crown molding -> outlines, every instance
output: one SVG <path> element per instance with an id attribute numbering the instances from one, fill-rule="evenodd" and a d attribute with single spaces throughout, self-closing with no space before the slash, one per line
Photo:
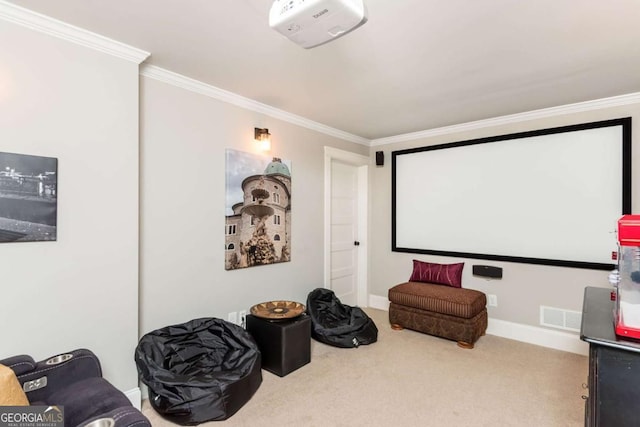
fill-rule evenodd
<path id="1" fill-rule="evenodd" d="M 640 103 L 640 92 L 520 113 L 421 131 L 370 140 L 305 118 L 201 82 L 156 66 L 143 64 L 140 74 L 152 78 L 244 108 L 331 136 L 359 144 L 371 147 L 472 130 L 562 115 Z M 120 58 L 140 64 L 149 57 L 150 53 L 19 6 L 4 0 L 0 0 L 0 19 Z"/>
<path id="2" fill-rule="evenodd" d="M 154 65 L 143 64 L 140 71 L 140 75 L 151 78 L 194 92 L 231 104 L 306 128 L 338 138 L 366 146 L 370 146 L 370 140 L 350 133 L 339 130 L 288 112 L 276 108 L 242 96 L 199 81 Z"/>
<path id="3" fill-rule="evenodd" d="M 536 110 L 432 129 L 371 140 L 327 126 L 322 124 L 216 87 L 168 70 L 150 64 L 143 64 L 140 71 L 141 75 L 151 78 L 256 112 L 261 113 L 297 125 L 348 141 L 371 147 L 377 146 L 466 131 L 556 116 L 566 114 L 576 113 L 640 103 L 640 92 Z"/>
<path id="4" fill-rule="evenodd" d="M 100 35 L 35 12 L 8 2 L 3 0 L 0 0 L 0 19 L 77 44 L 139 64 L 149 57 L 150 53 Z"/>
<path id="5" fill-rule="evenodd" d="M 502 125 L 567 114 L 576 113 L 640 103 L 640 92 L 636 92 L 628 94 L 554 107 L 492 118 L 416 132 L 397 135 L 384 138 L 374 139 L 370 141 L 372 147 L 436 136 Z"/>

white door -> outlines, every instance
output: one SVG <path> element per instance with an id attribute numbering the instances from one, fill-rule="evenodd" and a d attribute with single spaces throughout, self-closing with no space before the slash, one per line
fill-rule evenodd
<path id="1" fill-rule="evenodd" d="M 324 243 L 324 287 L 333 290 L 342 303 L 353 306 L 366 307 L 368 302 L 367 270 L 368 248 L 367 240 L 368 232 L 368 180 L 370 157 L 329 147 L 325 147 L 325 180 Z"/>
<path id="2" fill-rule="evenodd" d="M 331 179 L 330 216 L 331 220 L 330 268 L 330 287 L 343 304 L 353 306 L 358 304 L 358 251 L 359 247 L 358 234 L 358 172 L 357 167 L 334 160 L 331 163 Z"/>

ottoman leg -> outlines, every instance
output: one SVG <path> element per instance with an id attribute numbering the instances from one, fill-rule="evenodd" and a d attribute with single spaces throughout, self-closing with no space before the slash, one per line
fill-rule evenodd
<path id="1" fill-rule="evenodd" d="M 474 348 L 474 344 L 469 343 L 461 341 L 458 341 L 457 344 L 460 347 L 466 349 L 472 349 Z"/>
<path id="2" fill-rule="evenodd" d="M 391 329 L 394 330 L 403 330 L 404 328 L 404 327 L 398 324 L 393 323 L 392 325 L 391 323 Z"/>

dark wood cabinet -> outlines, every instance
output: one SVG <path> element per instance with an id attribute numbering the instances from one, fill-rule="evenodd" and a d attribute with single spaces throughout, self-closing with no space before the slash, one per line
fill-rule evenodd
<path id="1" fill-rule="evenodd" d="M 605 288 L 586 287 L 584 297 L 581 333 L 581 339 L 589 343 L 589 366 L 588 393 L 585 410 L 585 426 L 613 427 L 640 426 L 640 342 L 623 339 L 616 336 L 614 330 L 614 303 L 610 297 L 610 290 Z"/>

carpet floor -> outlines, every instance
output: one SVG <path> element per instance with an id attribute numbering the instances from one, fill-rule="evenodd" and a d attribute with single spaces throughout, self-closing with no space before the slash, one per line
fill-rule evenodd
<path id="1" fill-rule="evenodd" d="M 588 368 L 587 357 L 489 335 L 481 337 L 472 350 L 461 349 L 454 342 L 408 330 L 394 331 L 390 329 L 387 312 L 373 309 L 365 309 L 379 328 L 378 342 L 355 349 L 342 349 L 328 346 L 312 340 L 311 362 L 282 378 L 263 370 L 263 383 L 249 402 L 228 420 L 201 424 L 205 426 L 309 426 L 313 427 L 350 426 L 444 426 L 451 427 L 496 426 L 567 427 L 584 425 L 584 395 L 588 394 L 582 385 L 587 382 Z M 145 400 L 142 409 L 154 426 L 162 427 L 175 425 L 159 416 Z"/>

